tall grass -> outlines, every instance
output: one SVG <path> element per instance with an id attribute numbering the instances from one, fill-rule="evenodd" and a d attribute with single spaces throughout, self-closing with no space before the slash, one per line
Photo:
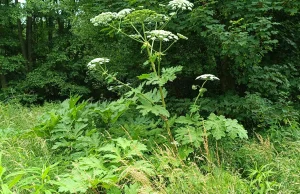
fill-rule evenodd
<path id="1" fill-rule="evenodd" d="M 42 106 L 23 107 L 22 105 L 18 104 L 4 104 L 0 103 L 0 149 L 2 152 L 2 165 L 6 167 L 8 172 L 12 172 L 16 169 L 23 169 L 30 166 L 37 165 L 41 165 L 45 163 L 49 158 L 49 151 L 46 144 L 45 140 L 41 139 L 31 132 L 33 126 L 37 124 L 39 117 L 47 111 L 56 106 L 55 104 L 46 104 Z"/>

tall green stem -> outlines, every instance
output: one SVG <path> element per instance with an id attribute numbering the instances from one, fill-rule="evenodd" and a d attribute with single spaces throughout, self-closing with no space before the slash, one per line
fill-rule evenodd
<path id="1" fill-rule="evenodd" d="M 162 51 L 161 52 L 162 48 L 162 41 L 160 40 L 159 50 L 158 61 L 158 75 L 160 78 L 161 66 L 160 68 L 161 63 L 161 59 Z"/>
<path id="2" fill-rule="evenodd" d="M 169 123 L 167 118 L 162 117 L 164 122 L 171 142 L 175 141 L 174 140 L 171 132 Z M 163 92 L 163 88 L 161 86 L 157 86 L 159 87 L 159 92 L 161 97 L 162 105 L 165 109 L 166 108 L 166 104 Z M 161 70 L 159 69 L 157 71 L 155 64 L 156 63 L 152 60 L 150 60 L 150 62 L 153 72 L 157 75 L 158 79 L 160 79 L 160 75 L 157 73 Z M 150 50 L 149 46 L 147 46 L 147 53 L 149 58 L 151 58 L 153 49 L 153 45 L 152 45 Z M 145 32 L 145 27 L 143 23 L 142 25 L 144 36 L 145 41 L 147 41 L 147 38 Z M 161 50 L 161 45 L 160 47 L 160 52 Z M 159 64 L 158 68 L 160 68 L 160 66 Z M 159 63 L 160 65 L 160 61 Z"/>
<path id="3" fill-rule="evenodd" d="M 198 95 L 199 96 L 197 96 L 195 101 L 194 104 L 195 106 L 197 102 L 202 93 L 200 91 Z M 201 90 L 204 86 L 207 81 L 206 79 L 199 90 Z"/>
<path id="4" fill-rule="evenodd" d="M 209 80 L 205 80 L 201 86 L 199 90 L 199 92 L 195 100 L 193 105 L 195 106 L 196 105 L 198 100 L 201 95 L 202 94 L 203 94 L 200 90 L 204 87 L 205 83 Z M 192 114 L 192 112 L 190 115 L 191 118 Z"/>

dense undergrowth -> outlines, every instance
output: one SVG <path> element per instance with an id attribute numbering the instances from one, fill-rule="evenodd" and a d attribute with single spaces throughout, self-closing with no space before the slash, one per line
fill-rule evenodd
<path id="1" fill-rule="evenodd" d="M 42 107 L 23 107 L 17 104 L 1 104 L 0 109 L 1 120 L 0 127 L 0 142 L 1 154 L 0 181 L 2 193 L 129 193 L 252 193 L 299 193 L 300 167 L 299 159 L 300 135 L 299 125 L 293 124 L 287 125 L 274 131 L 272 127 L 259 133 L 251 134 L 249 140 L 226 139 L 216 140 L 210 136 L 197 147 L 182 143 L 176 146 L 168 142 L 167 133 L 162 130 L 159 122 L 141 117 L 131 117 L 136 113 L 132 110 L 125 114 L 119 115 L 117 121 L 106 123 L 108 117 L 112 119 L 111 110 L 114 106 L 107 102 L 98 103 L 78 102 L 79 97 L 73 97 L 60 105 L 56 104 L 47 104 Z M 117 107 L 120 112 L 121 107 Z"/>

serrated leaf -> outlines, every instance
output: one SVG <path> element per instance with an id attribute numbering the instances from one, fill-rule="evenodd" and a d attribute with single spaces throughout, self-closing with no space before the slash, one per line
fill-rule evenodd
<path id="1" fill-rule="evenodd" d="M 159 86 L 164 86 L 167 82 L 172 81 L 176 79 L 176 73 L 181 72 L 183 67 L 181 66 L 174 66 L 176 67 L 162 68 L 162 74 L 160 79 L 159 80 Z"/>
<path id="2" fill-rule="evenodd" d="M 139 193 L 140 185 L 137 183 L 133 183 L 135 184 L 130 184 L 128 187 L 126 184 L 124 190 L 125 194 L 138 194 Z"/>
<path id="3" fill-rule="evenodd" d="M 155 105 L 149 104 L 147 105 L 141 105 L 137 106 L 137 109 L 140 109 L 140 111 L 144 117 L 146 115 L 149 113 L 152 113 L 157 116 L 162 115 L 166 117 L 169 117 L 170 116 L 169 112 L 165 109 L 166 108 L 159 105 Z"/>
<path id="4" fill-rule="evenodd" d="M 113 187 L 106 191 L 107 193 L 108 194 L 122 194 L 121 188 L 120 190 L 116 185 L 115 187 Z M 125 188 L 126 190 L 126 185 Z M 124 193 L 126 194 L 126 192 Z"/>
<path id="5" fill-rule="evenodd" d="M 205 122 L 204 128 L 205 127 L 207 131 L 210 131 L 212 135 L 216 140 L 220 140 L 221 138 L 226 136 L 226 132 L 225 134 L 226 129 L 225 124 L 223 119 L 225 118 L 223 115 L 223 118 L 221 114 L 221 116 L 216 116 L 216 115 L 212 113 Z"/>
<path id="6" fill-rule="evenodd" d="M 59 183 L 60 184 L 59 188 L 59 192 L 63 192 L 78 193 L 86 193 L 89 188 L 89 184 L 86 184 L 86 182 L 77 180 L 77 181 L 70 178 L 63 178 L 65 179 L 61 179 Z"/>
<path id="7" fill-rule="evenodd" d="M 143 153 L 142 152 L 146 151 L 148 150 L 146 146 L 146 145 L 143 144 L 135 140 L 133 141 L 131 141 L 130 145 L 131 143 L 131 145 L 129 150 L 126 150 L 126 157 L 139 156 Z"/>
<path id="8" fill-rule="evenodd" d="M 190 153 L 194 152 L 194 149 L 188 146 L 180 146 L 178 149 L 178 153 L 180 158 L 183 160 L 185 160 L 187 158 Z"/>
<path id="9" fill-rule="evenodd" d="M 124 138 L 118 138 L 113 140 L 118 144 L 116 145 L 120 147 L 124 150 L 125 150 L 129 147 L 130 147 L 132 142 L 131 141 Z"/>
<path id="10" fill-rule="evenodd" d="M 182 145 L 192 145 L 196 147 L 199 147 L 203 141 L 203 131 L 199 128 L 195 129 L 197 128 L 190 126 L 185 126 L 187 127 L 183 127 L 176 129 L 176 133 L 175 137 L 176 141 L 177 141 Z"/>
<path id="11" fill-rule="evenodd" d="M 247 139 L 248 137 L 247 132 L 242 125 L 239 124 L 237 120 L 233 119 L 235 120 L 230 119 L 226 119 L 225 124 L 226 128 L 226 132 L 227 132 L 229 137 L 233 139 L 237 137 L 237 136 L 242 139 L 244 138 Z"/>
<path id="12" fill-rule="evenodd" d="M 178 123 L 182 124 L 186 124 L 193 125 L 194 123 L 194 122 L 191 117 L 187 114 L 186 116 L 181 116 L 177 118 L 175 122 Z"/>
<path id="13" fill-rule="evenodd" d="M 149 176 L 151 176 L 155 175 L 154 167 L 150 162 L 143 160 L 138 160 L 140 161 L 135 161 L 132 166 L 140 171 L 142 171 L 143 172 Z"/>
<path id="14" fill-rule="evenodd" d="M 82 157 L 84 158 L 80 158 L 77 163 L 74 163 L 74 165 L 79 166 L 81 170 L 88 170 L 92 168 L 99 169 L 104 172 L 103 169 L 105 169 L 104 165 L 102 160 L 95 157 Z"/>

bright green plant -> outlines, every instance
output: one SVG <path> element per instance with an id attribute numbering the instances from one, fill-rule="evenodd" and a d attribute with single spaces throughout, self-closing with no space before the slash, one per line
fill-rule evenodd
<path id="1" fill-rule="evenodd" d="M 80 97 L 78 95 L 67 100 L 62 103 L 60 108 L 56 110 L 53 110 L 43 116 L 41 120 L 40 124 L 35 127 L 34 130 L 39 136 L 46 138 L 52 147 L 52 149 L 60 153 L 75 154 L 74 156 L 78 157 L 79 155 L 83 155 L 93 151 L 100 143 L 100 139 L 99 133 L 96 133 L 95 124 L 92 119 L 97 115 L 94 111 L 94 105 L 90 104 L 86 101 L 82 102 L 79 102 Z"/>
<path id="2" fill-rule="evenodd" d="M 0 155 L 0 189 L 1 193 L 6 194 L 12 194 L 16 192 L 22 192 L 39 194 L 42 193 L 56 193 L 56 182 L 53 178 L 53 172 L 58 163 L 51 165 L 40 167 L 30 167 L 23 169 L 14 169 L 14 171 L 6 175 L 6 168 L 1 164 L 2 152 Z"/>
<path id="3" fill-rule="evenodd" d="M 56 164 L 49 165 L 45 165 L 42 167 L 30 167 L 15 173 L 16 174 L 20 174 L 20 172 L 23 176 L 23 177 L 17 184 L 17 188 L 18 188 L 23 191 L 36 194 L 45 193 L 49 194 L 54 193 L 56 193 L 57 183 L 55 179 L 54 181 L 53 170 L 54 172 L 58 163 L 54 163 Z"/>
<path id="4" fill-rule="evenodd" d="M 135 175 L 139 174 L 145 177 L 155 175 L 154 170 L 152 165 L 147 161 L 143 159 L 143 152 L 147 151 L 146 146 L 134 140 L 128 140 L 124 138 L 119 138 L 99 148 L 100 156 L 81 157 L 73 163 L 72 172 L 60 175 L 58 183 L 60 185 L 59 192 L 84 193 L 90 190 L 94 193 L 96 193 L 102 189 L 113 190 L 117 183 L 122 183 L 126 184 L 127 181 L 140 182 L 144 180 L 139 180 Z"/>
<path id="5" fill-rule="evenodd" d="M 277 191 L 274 189 L 280 185 L 276 182 L 277 181 L 271 180 L 275 173 L 273 170 L 269 168 L 270 164 L 265 165 L 260 167 L 255 166 L 255 169 L 253 169 L 249 170 L 249 178 L 251 179 L 250 186 L 254 194 L 261 194 L 270 192 L 271 191 Z"/>
<path id="6" fill-rule="evenodd" d="M 22 173 L 16 174 L 14 175 L 16 176 L 11 176 L 14 174 L 9 174 L 5 176 L 6 169 L 3 165 L 2 167 L 2 152 L 0 152 L 0 187 L 0 192 L 4 194 L 13 194 L 13 192 L 12 188 L 19 182 L 23 175 Z"/>
<path id="7" fill-rule="evenodd" d="M 199 113 L 199 109 L 201 108 L 197 103 L 200 97 L 202 97 L 207 90 L 204 86 L 207 81 L 220 80 L 216 76 L 209 74 L 203 74 L 195 79 L 205 80 L 201 86 L 195 85 L 191 86 L 195 90 L 199 88 L 199 92 L 194 102 L 190 108 L 190 114 L 186 114 L 186 116 L 180 116 L 176 121 L 179 125 L 175 132 L 176 132 L 175 138 L 178 144 L 185 146 L 180 148 L 181 155 L 185 158 L 189 154 L 195 150 L 200 148 L 203 143 L 206 154 L 206 157 L 209 162 L 210 159 L 210 154 L 208 138 L 211 137 L 217 141 L 225 137 L 229 137 L 231 139 L 235 139 L 237 136 L 241 139 L 248 138 L 247 132 L 242 125 L 238 124 L 238 120 L 227 119 L 222 115 L 218 116 L 213 113 L 210 114 L 207 119 L 202 118 Z M 189 148 L 186 146 L 192 146 Z"/>

